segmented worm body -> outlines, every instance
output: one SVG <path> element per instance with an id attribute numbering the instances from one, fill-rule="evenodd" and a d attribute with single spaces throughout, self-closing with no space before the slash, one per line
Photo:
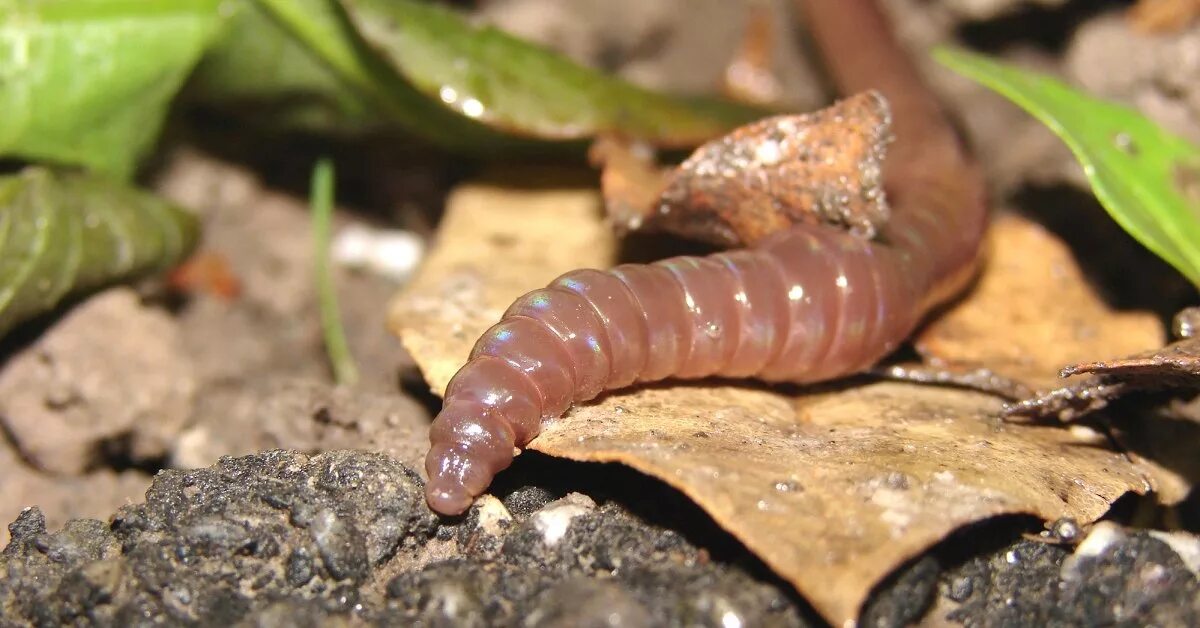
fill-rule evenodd
<path id="1" fill-rule="evenodd" d="M 894 213 L 875 240 L 868 240 L 828 226 L 800 224 L 766 237 L 750 248 L 701 257 L 678 257 L 646 265 L 622 265 L 607 271 L 577 269 L 518 299 L 474 347 L 469 360 L 448 385 L 444 406 L 431 427 L 426 499 L 434 510 L 447 514 L 461 513 L 514 458 L 514 448 L 527 444 L 547 422 L 561 416 L 572 404 L 592 399 L 603 391 L 667 378 L 752 377 L 768 381 L 807 383 L 836 378 L 868 368 L 903 342 L 931 307 L 961 287 L 973 264 L 986 221 L 981 185 L 935 103 L 922 92 L 913 98 L 911 80 L 878 85 L 892 103 L 897 140 L 884 172 Z M 841 73 L 834 67 L 844 91 L 876 85 L 868 70 L 857 80 L 854 67 Z M 856 0 L 831 4 L 873 11 L 871 3 Z"/>

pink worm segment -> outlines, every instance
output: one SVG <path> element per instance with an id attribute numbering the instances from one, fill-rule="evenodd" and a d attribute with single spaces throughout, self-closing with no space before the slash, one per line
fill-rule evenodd
<path id="1" fill-rule="evenodd" d="M 960 286 L 976 255 L 985 224 L 983 198 L 946 216 L 946 200 L 971 198 L 971 194 L 948 194 L 979 189 L 969 180 L 962 185 L 906 186 L 906 194 L 878 241 L 868 241 L 830 227 L 800 224 L 748 248 L 702 257 L 678 257 L 646 265 L 622 265 L 608 271 L 576 270 L 518 299 L 473 348 L 470 359 L 449 384 L 443 408 L 432 425 L 426 465 L 429 506 L 443 514 L 461 514 L 514 459 L 514 448 L 526 445 L 547 422 L 560 416 L 574 403 L 585 401 L 608 389 L 667 378 L 754 377 L 767 381 L 816 382 L 854 373 L 870 367 L 906 339 L 930 307 Z"/>

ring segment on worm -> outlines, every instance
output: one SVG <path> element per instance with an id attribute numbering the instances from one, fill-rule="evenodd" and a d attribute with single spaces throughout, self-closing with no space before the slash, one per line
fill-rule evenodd
<path id="1" fill-rule="evenodd" d="M 625 264 L 606 271 L 586 269 L 565 273 L 548 286 L 521 296 L 477 342 L 468 360 L 449 383 L 442 408 L 432 425 L 426 463 L 428 504 L 447 516 L 464 512 L 524 445 L 574 404 L 632 384 L 673 378 L 744 377 L 773 382 L 813 383 L 866 370 L 904 341 L 931 308 L 960 290 L 971 273 L 986 224 L 986 204 L 968 158 L 931 98 L 911 97 L 912 81 L 880 85 L 881 91 L 864 97 L 892 100 L 900 164 L 883 166 L 892 216 L 872 240 L 829 225 L 799 223 L 766 236 L 748 248 L 701 257 L 678 257 L 644 265 Z M 857 0 L 842 3 L 846 9 L 874 10 L 870 3 Z M 934 137 L 910 138 L 904 133 L 932 128 Z M 933 156 L 926 160 L 919 148 L 930 148 Z M 861 80 L 842 80 L 843 90 Z"/>

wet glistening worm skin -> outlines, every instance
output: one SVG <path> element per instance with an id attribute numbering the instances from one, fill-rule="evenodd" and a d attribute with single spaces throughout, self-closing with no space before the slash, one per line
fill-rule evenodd
<path id="1" fill-rule="evenodd" d="M 592 399 L 603 391 L 666 378 L 747 377 L 776 382 L 810 383 L 852 374 L 868 368 L 903 342 L 930 308 L 960 290 L 971 271 L 986 224 L 983 184 L 937 104 L 899 51 L 875 5 L 867 0 L 805 3 L 820 48 L 843 94 L 876 87 L 890 102 L 896 137 L 883 171 L 893 216 L 873 241 L 828 226 L 800 224 L 767 237 L 752 247 L 703 257 L 678 257 L 646 265 L 623 265 L 607 271 L 577 269 L 518 299 L 477 342 L 468 361 L 448 385 L 443 408 L 431 426 L 427 494 L 430 507 L 443 514 L 462 513 L 512 461 L 515 449 L 533 440 L 545 423 L 562 415 L 572 404 Z M 880 37 L 866 47 L 831 35 L 837 32 L 873 32 Z"/>

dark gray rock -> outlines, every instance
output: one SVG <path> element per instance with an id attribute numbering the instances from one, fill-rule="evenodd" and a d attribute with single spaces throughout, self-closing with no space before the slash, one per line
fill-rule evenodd
<path id="1" fill-rule="evenodd" d="M 962 605 L 948 617 L 967 626 L 1068 626 L 1091 625 L 1130 626 L 1200 626 L 1200 584 L 1173 549 L 1144 531 L 1125 533 L 1112 523 L 1105 523 L 1100 533 L 1106 536 L 1102 545 L 1087 540 L 1073 555 L 1072 548 L 1023 539 L 996 553 L 975 558 L 943 574 L 941 582 L 942 594 Z"/>
<path id="2" fill-rule="evenodd" d="M 142 503 L 121 508 L 108 524 L 93 520 L 74 520 L 58 532 L 48 533 L 39 510 L 26 510 L 10 527 L 13 540 L 0 557 L 0 615 L 17 625 L 235 625 L 239 626 L 332 625 L 347 621 L 424 626 L 721 625 L 736 617 L 745 625 L 803 626 L 802 612 L 787 589 L 759 581 L 738 568 L 721 565 L 676 533 L 644 523 L 616 506 L 601 506 L 578 494 L 557 500 L 542 490 L 517 491 L 518 515 L 510 514 L 497 499 L 455 520 L 439 520 L 425 507 L 420 476 L 380 454 L 342 451 L 313 456 L 277 451 L 223 461 L 208 469 L 160 472 Z"/>

